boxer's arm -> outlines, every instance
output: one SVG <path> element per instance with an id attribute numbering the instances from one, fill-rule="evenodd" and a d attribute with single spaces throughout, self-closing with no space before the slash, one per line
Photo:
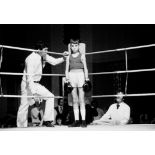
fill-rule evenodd
<path id="1" fill-rule="evenodd" d="M 81 55 L 81 60 L 84 66 L 84 72 L 86 81 L 87 80 L 89 79 L 88 76 L 88 70 L 86 60 L 86 58 L 84 54 Z"/>
<path id="2" fill-rule="evenodd" d="M 69 55 L 66 60 L 66 67 L 65 72 L 66 80 L 69 80 Z"/>

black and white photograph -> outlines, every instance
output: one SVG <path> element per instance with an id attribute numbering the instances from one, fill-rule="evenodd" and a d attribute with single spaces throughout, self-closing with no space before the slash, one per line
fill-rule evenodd
<path id="1" fill-rule="evenodd" d="M 128 1 L 118 0 L 98 0 L 94 1 L 80 0 L 76 1 L 68 0 L 49 0 L 43 1 L 25 0 L 4 1 L 2 0 L 0 12 L 0 138 L 1 154 L 11 154 L 22 155 L 35 154 L 39 155 L 50 154 L 56 155 L 105 154 L 112 155 L 116 154 L 123 155 L 139 154 L 150 155 L 154 154 L 155 122 L 154 102 L 155 98 L 154 80 L 155 76 L 155 32 L 154 9 L 154 1 L 132 0 Z"/>
<path id="2" fill-rule="evenodd" d="M 0 81 L 0 130 L 79 130 L 155 130 L 155 116 L 154 109 L 155 89 L 154 91 L 155 65 L 154 61 L 155 53 L 155 24 L 146 24 L 87 24 L 2 24 L 0 27 L 0 50 L 1 54 L 0 61 L 1 72 Z"/>

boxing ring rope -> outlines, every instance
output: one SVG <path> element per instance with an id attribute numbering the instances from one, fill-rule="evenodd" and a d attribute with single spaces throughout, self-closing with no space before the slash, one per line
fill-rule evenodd
<path id="1" fill-rule="evenodd" d="M 155 93 L 141 93 L 137 94 L 125 94 L 121 96 L 128 97 L 133 97 L 146 96 L 155 96 Z M 95 98 L 108 97 L 117 97 L 117 95 L 94 95 L 90 97 Z"/>
<path id="2" fill-rule="evenodd" d="M 125 51 L 125 63 L 126 71 L 128 71 L 128 57 L 127 58 L 128 54 L 127 56 L 127 51 Z M 127 72 L 126 76 L 125 87 L 125 94 L 127 94 L 127 90 L 128 80 L 128 72 Z"/>
<path id="3" fill-rule="evenodd" d="M 41 98 L 57 98 L 55 99 L 61 98 L 65 98 L 62 96 L 53 96 L 55 97 L 47 96 L 28 96 L 14 95 L 5 95 L 1 94 L 0 97 L 9 98 L 23 98 L 21 97 L 26 98 L 36 98 L 34 97 Z M 147 96 L 155 96 L 155 93 L 141 93 L 137 94 L 125 94 L 121 96 L 128 97 L 132 97 Z M 92 95 L 91 98 L 100 98 L 107 97 L 105 98 L 113 97 L 117 97 L 117 95 Z"/>
<path id="4" fill-rule="evenodd" d="M 1 69 L 3 58 L 3 48 L 1 48 L 0 53 L 1 51 L 0 58 L 0 71 Z M 0 79 L 0 93 L 1 95 L 3 91 L 2 88 L 1 76 Z"/>
<path id="5" fill-rule="evenodd" d="M 101 72 L 93 73 L 89 73 L 89 75 L 102 75 L 112 74 L 116 74 L 120 73 L 118 74 L 123 73 L 131 73 L 146 72 L 155 71 L 155 68 L 150 68 L 152 69 L 144 69 L 130 70 L 115 71 L 107 72 Z M 33 74 L 20 73 L 6 72 L 0 72 L 0 75 L 35 75 Z M 65 74 L 42 74 L 42 76 L 65 76 Z"/>
<path id="6" fill-rule="evenodd" d="M 155 45 L 155 44 L 150 44 L 148 45 L 136 46 L 125 48 L 121 48 L 117 49 L 107 50 L 95 52 L 89 52 L 85 54 L 88 55 L 92 55 L 96 54 L 109 53 L 113 52 L 126 51 L 137 49 L 145 48 L 150 47 L 154 47 Z"/>
<path id="7" fill-rule="evenodd" d="M 38 52 L 38 50 L 26 48 L 17 47 L 4 45 L 0 45 L 0 48 L 4 48 L 18 50 L 25 51 L 34 52 Z M 61 53 L 53 52 L 49 51 L 46 52 L 46 53 L 58 55 L 64 55 Z"/>
<path id="8" fill-rule="evenodd" d="M 121 48 L 109 50 L 100 51 L 96 52 L 89 52 L 84 54 L 89 55 L 91 55 L 105 53 L 115 52 L 122 51 L 126 51 L 136 49 L 138 49 L 150 47 L 154 47 L 155 45 L 155 44 L 150 44 L 148 45 L 136 46 L 125 48 Z M 38 50 L 26 48 L 17 47 L 4 45 L 0 45 L 0 48 L 14 49 L 19 50 L 33 52 L 38 52 Z M 47 51 L 47 53 L 52 54 L 58 55 L 62 55 L 62 53 L 55 52 Z"/>
<path id="9" fill-rule="evenodd" d="M 155 71 L 155 68 L 148 69 L 144 69 L 128 70 L 128 62 L 127 51 L 130 50 L 144 48 L 150 47 L 154 47 L 155 45 L 155 44 L 151 44 L 149 45 L 137 46 L 125 48 L 114 49 L 112 50 L 108 50 L 96 52 L 86 53 L 86 55 L 91 55 L 95 54 L 108 53 L 118 51 L 125 51 L 125 66 L 126 70 L 120 71 L 103 72 L 93 73 L 89 73 L 89 75 L 101 75 L 112 74 L 116 74 L 127 73 L 125 87 L 125 94 L 124 96 L 134 97 L 139 96 L 155 96 L 155 93 L 150 93 L 132 94 L 127 94 L 127 87 L 128 73 L 135 73 L 142 72 Z M 25 48 L 16 47 L 3 45 L 0 45 L 0 48 L 4 48 L 20 50 L 34 52 L 34 51 L 38 52 L 38 50 L 36 50 Z M 30 96 L 12 95 L 5 95 L 1 94 L 0 97 L 8 97 L 19 98 L 24 97 L 31 98 L 38 97 L 43 98 L 43 96 Z M 4 72 L 0 72 L 0 75 L 32 75 L 34 74 L 18 73 Z M 92 98 L 107 97 L 115 97 L 118 95 L 93 95 Z M 44 76 L 65 76 L 65 74 L 41 74 Z M 48 53 L 58 55 L 62 55 L 61 53 L 51 52 L 46 52 Z M 63 98 L 65 97 L 59 96 L 55 96 L 52 98 Z M 48 98 L 47 95 L 46 98 Z"/>
<path id="10" fill-rule="evenodd" d="M 9 98 L 36 98 L 34 97 L 41 98 L 58 98 L 56 99 L 61 98 L 65 98 L 61 96 L 53 96 L 55 97 L 47 96 L 34 96 L 30 95 L 32 96 L 28 96 L 14 95 L 5 95 L 1 94 L 0 97 Z"/>
<path id="11" fill-rule="evenodd" d="M 145 72 L 155 71 L 155 68 L 150 68 L 152 69 L 144 69 L 130 70 L 118 71 L 104 72 L 93 73 L 89 73 L 89 75 L 102 75 L 111 74 L 124 73 L 132 73 Z"/>
<path id="12" fill-rule="evenodd" d="M 35 75 L 33 74 L 22 73 L 8 72 L 0 72 L 0 75 L 18 75 L 16 76 L 21 75 Z M 65 74 L 42 74 L 42 76 L 65 76 Z M 41 75 L 39 74 L 34 74 L 37 75 Z"/>

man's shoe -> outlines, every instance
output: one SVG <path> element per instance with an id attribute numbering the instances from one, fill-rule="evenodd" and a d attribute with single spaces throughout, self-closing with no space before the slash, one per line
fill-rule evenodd
<path id="1" fill-rule="evenodd" d="M 50 127 L 54 127 L 54 126 L 52 121 L 44 121 L 43 124 L 43 126 Z"/>
<path id="2" fill-rule="evenodd" d="M 80 127 L 80 125 L 79 121 L 75 121 L 74 123 L 68 126 L 69 127 Z"/>
<path id="3" fill-rule="evenodd" d="M 87 127 L 86 121 L 84 120 L 82 120 L 81 127 Z"/>

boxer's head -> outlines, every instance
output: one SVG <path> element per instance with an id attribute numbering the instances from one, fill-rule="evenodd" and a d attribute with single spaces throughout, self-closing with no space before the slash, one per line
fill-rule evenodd
<path id="1" fill-rule="evenodd" d="M 75 40 L 71 39 L 70 42 L 70 47 L 72 52 L 75 53 L 79 51 L 79 40 L 77 39 Z"/>

